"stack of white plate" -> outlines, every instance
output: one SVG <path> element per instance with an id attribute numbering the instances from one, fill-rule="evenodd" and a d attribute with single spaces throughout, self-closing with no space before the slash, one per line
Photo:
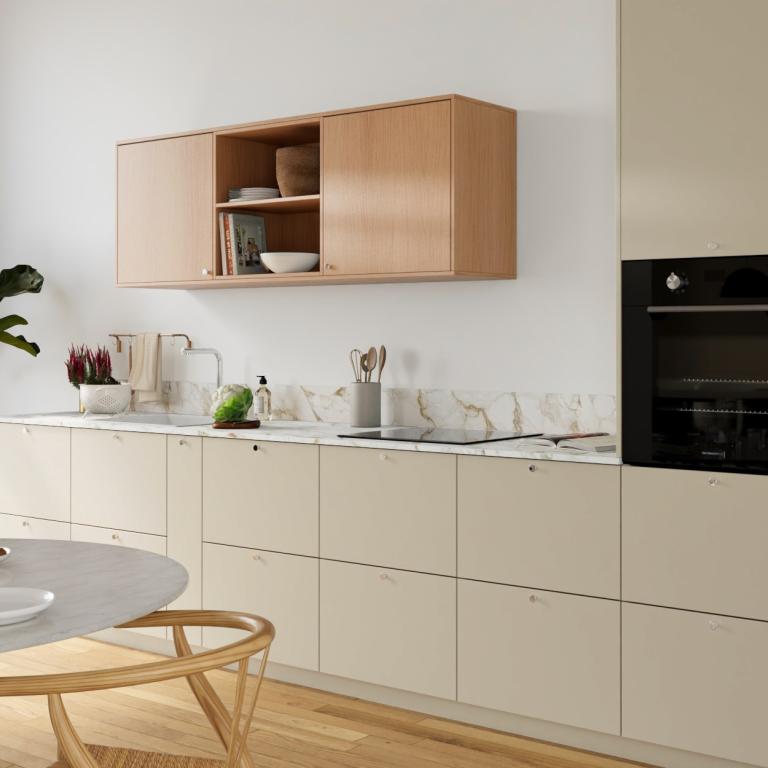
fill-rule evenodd
<path id="1" fill-rule="evenodd" d="M 240 201 L 257 200 L 280 197 L 279 189 L 275 188 L 259 187 L 248 187 L 244 188 L 233 188 L 229 190 L 229 201 Z"/>

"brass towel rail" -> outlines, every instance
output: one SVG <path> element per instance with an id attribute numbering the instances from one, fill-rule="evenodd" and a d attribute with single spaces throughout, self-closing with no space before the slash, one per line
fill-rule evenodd
<path id="1" fill-rule="evenodd" d="M 122 347 L 123 339 L 133 339 L 138 335 L 135 333 L 110 333 L 109 336 L 115 340 L 116 353 L 122 353 Z M 163 338 L 181 338 L 185 339 L 185 348 L 192 348 L 192 342 L 189 336 L 183 333 L 160 333 L 159 336 Z"/>

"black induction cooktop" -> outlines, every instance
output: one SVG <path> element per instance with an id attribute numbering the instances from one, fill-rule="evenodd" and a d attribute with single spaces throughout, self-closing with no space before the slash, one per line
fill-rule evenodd
<path id="1" fill-rule="evenodd" d="M 542 433 L 532 433 L 443 428 L 392 427 L 368 431 L 344 434 L 340 434 L 339 438 L 349 438 L 415 442 L 466 445 L 538 436 Z"/>

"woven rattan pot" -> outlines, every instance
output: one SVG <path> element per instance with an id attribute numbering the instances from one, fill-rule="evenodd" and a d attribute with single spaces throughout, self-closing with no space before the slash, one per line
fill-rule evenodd
<path id="1" fill-rule="evenodd" d="M 278 148 L 276 154 L 276 176 L 281 195 L 285 197 L 318 194 L 320 190 L 320 156 L 319 143 L 311 143 L 309 144 Z"/>

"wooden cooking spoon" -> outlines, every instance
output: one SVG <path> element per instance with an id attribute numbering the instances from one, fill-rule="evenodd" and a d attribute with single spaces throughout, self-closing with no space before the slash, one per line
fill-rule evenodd
<path id="1" fill-rule="evenodd" d="M 380 384 L 383 370 L 386 363 L 386 359 L 387 353 L 386 348 L 383 344 L 379 349 L 378 362 L 378 381 Z"/>
<path id="2" fill-rule="evenodd" d="M 366 381 L 370 382 L 372 378 L 372 374 L 375 369 L 377 365 L 377 352 L 374 347 L 370 347 L 367 353 L 366 358 L 368 375 L 367 376 Z"/>

